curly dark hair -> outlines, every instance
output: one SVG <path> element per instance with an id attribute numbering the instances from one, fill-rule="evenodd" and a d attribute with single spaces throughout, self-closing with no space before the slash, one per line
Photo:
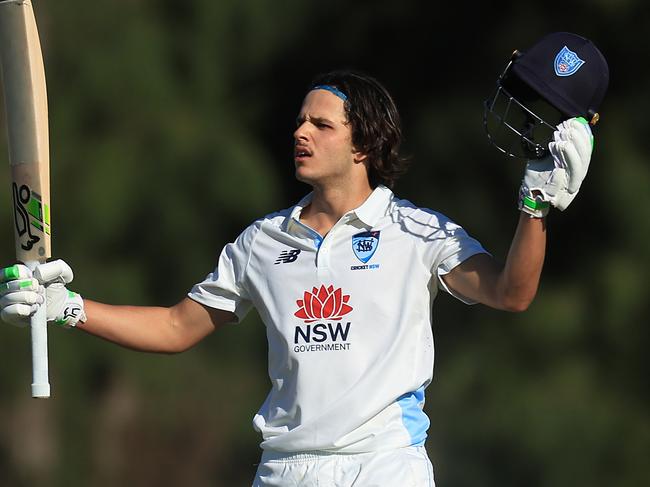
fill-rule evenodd
<path id="1" fill-rule="evenodd" d="M 352 142 L 356 149 L 367 155 L 369 182 L 373 188 L 381 184 L 392 188 L 399 177 L 406 172 L 410 163 L 409 159 L 400 155 L 399 150 L 402 139 L 401 122 L 397 108 L 386 88 L 375 79 L 359 72 L 344 70 L 340 70 L 318 75 L 312 81 L 310 89 L 320 85 L 326 85 L 334 87 L 343 93 L 347 98 L 344 104 L 347 120 L 351 124 Z"/>

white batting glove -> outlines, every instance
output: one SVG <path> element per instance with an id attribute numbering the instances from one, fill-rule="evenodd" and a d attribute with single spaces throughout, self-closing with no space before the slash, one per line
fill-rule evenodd
<path id="1" fill-rule="evenodd" d="M 23 265 L 19 264 L 0 270 L 0 316 L 4 322 L 21 327 L 29 325 L 31 316 L 35 313 L 43 302 L 47 302 L 47 321 L 66 328 L 70 328 L 87 321 L 81 296 L 68 290 L 64 285 L 72 281 L 73 275 L 71 268 L 62 259 L 37 266 L 33 273 L 30 269 Z"/>
<path id="2" fill-rule="evenodd" d="M 21 327 L 29 326 L 30 318 L 38 309 L 39 305 L 45 302 L 44 291 L 44 287 L 40 285 L 37 279 L 33 278 L 31 270 L 27 267 L 23 265 L 19 264 L 0 270 L 0 316 L 4 322 Z"/>
<path id="3" fill-rule="evenodd" d="M 593 136 L 587 121 L 581 117 L 567 120 L 559 124 L 554 134 L 554 141 L 549 143 L 550 156 L 540 160 L 531 160 L 527 164 L 519 196 L 519 209 L 537 218 L 545 217 L 551 205 L 562 211 L 566 209 L 576 196 L 587 173 L 593 148 Z"/>

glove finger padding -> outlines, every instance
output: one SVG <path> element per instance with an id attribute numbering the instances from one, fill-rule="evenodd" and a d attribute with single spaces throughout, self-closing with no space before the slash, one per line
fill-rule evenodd
<path id="1" fill-rule="evenodd" d="M 9 324 L 20 327 L 25 327 L 29 325 L 31 316 L 38 310 L 40 304 L 44 302 L 43 295 L 35 292 L 15 292 L 3 296 L 0 300 L 1 319 Z"/>
<path id="2" fill-rule="evenodd" d="M 584 119 L 573 119 L 562 122 L 554 133 L 554 141 L 549 144 L 550 158 L 546 158 L 539 161 L 528 161 L 520 193 L 519 208 L 535 217 L 544 217 L 548 211 L 548 204 L 562 210 L 566 209 L 575 197 L 587 173 L 592 152 L 593 140 L 589 126 Z"/>
<path id="3" fill-rule="evenodd" d="M 0 314 L 0 318 L 6 323 L 22 328 L 29 326 L 30 322 L 30 317 L 39 308 L 35 305 L 31 306 L 20 304 L 15 304 L 2 308 Z"/>
<path id="4" fill-rule="evenodd" d="M 34 272 L 34 277 L 39 280 L 42 284 L 54 283 L 55 282 L 67 284 L 73 281 L 74 275 L 72 269 L 65 261 L 60 259 L 37 266 Z"/>
<path id="5" fill-rule="evenodd" d="M 576 119 L 571 119 L 562 123 L 559 128 L 554 134 L 554 142 L 549 143 L 549 149 L 557 167 L 561 167 L 566 169 L 568 174 L 568 180 L 566 189 L 570 193 L 576 193 L 579 189 L 587 173 L 592 152 L 593 138 L 589 125 L 581 122 Z"/>
<path id="6" fill-rule="evenodd" d="M 30 323 L 30 318 L 37 310 L 39 305 L 44 302 L 44 289 L 34 277 L 33 279 L 31 270 L 27 267 L 21 264 L 17 264 L 0 270 L 0 319 L 9 324 L 20 327 L 27 327 Z"/>
<path id="7" fill-rule="evenodd" d="M 562 142 L 557 144 L 551 153 L 562 160 L 565 165 L 568 176 L 566 186 L 566 190 L 570 193 L 576 193 L 579 189 L 588 169 L 588 160 L 586 165 L 582 164 L 583 159 L 579 155 L 575 145 L 568 142 Z"/>
<path id="8" fill-rule="evenodd" d="M 16 264 L 14 265 L 0 270 L 0 283 L 5 283 L 11 281 L 31 278 L 33 277 L 32 272 L 27 266 L 20 264 Z"/>
<path id="9" fill-rule="evenodd" d="M 29 326 L 31 316 L 39 309 L 37 304 L 30 305 L 18 303 L 16 304 L 11 304 L 7 306 L 2 306 L 0 314 L 0 318 L 7 323 L 21 328 Z"/>
<path id="10" fill-rule="evenodd" d="M 45 300 L 41 289 L 41 292 L 29 291 L 18 291 L 7 294 L 0 298 L 0 308 L 4 309 L 5 308 L 11 305 L 17 304 L 36 305 L 42 304 Z"/>
<path id="11" fill-rule="evenodd" d="M 42 292 L 43 288 L 36 279 L 32 278 L 28 278 L 26 279 L 14 280 L 0 284 L 0 296 L 3 296 L 20 291 L 25 291 Z"/>

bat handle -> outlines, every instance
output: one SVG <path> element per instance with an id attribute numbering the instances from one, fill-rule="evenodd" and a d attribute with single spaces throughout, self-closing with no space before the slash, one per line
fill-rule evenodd
<path id="1" fill-rule="evenodd" d="M 50 389 L 48 369 L 48 348 L 46 303 L 43 303 L 32 317 L 30 325 L 31 333 L 32 367 L 32 371 L 33 377 L 31 386 L 32 398 L 50 398 Z M 35 261 L 25 263 L 32 271 L 40 263 Z"/>

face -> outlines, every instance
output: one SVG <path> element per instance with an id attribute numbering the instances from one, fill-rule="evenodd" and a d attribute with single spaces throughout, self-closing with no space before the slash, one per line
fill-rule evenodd
<path id="1" fill-rule="evenodd" d="M 309 92 L 305 98 L 297 119 L 297 127 L 294 133 L 294 157 L 297 179 L 312 185 L 340 184 L 353 177 L 367 177 L 366 170 L 362 163 L 364 157 L 353 148 L 351 129 L 345 113 L 343 100 L 329 91 L 318 89 Z"/>

